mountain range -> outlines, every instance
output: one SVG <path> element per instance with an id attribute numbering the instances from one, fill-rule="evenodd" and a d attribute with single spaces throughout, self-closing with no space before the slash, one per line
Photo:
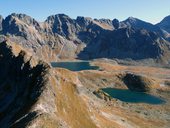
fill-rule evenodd
<path id="1" fill-rule="evenodd" d="M 170 42 L 170 16 L 168 16 L 159 23 L 155 25 L 141 20 L 136 18 L 130 17 L 125 20 L 120 22 L 119 20 L 115 19 L 111 20 L 107 19 L 93 19 L 89 17 L 81 17 L 79 16 L 75 19 L 73 19 L 68 16 L 64 14 L 51 15 L 43 22 L 38 22 L 33 18 L 25 14 L 17 14 L 13 13 L 4 19 L 1 15 L 0 18 L 0 34 L 6 36 L 11 40 L 27 48 L 37 55 L 43 59 L 47 59 L 54 62 L 57 58 L 64 59 L 82 59 L 89 60 L 87 59 L 105 58 L 114 59 L 112 58 L 123 59 L 130 59 L 134 60 L 153 59 L 162 63 L 169 64 Z"/>
<path id="2" fill-rule="evenodd" d="M 94 19 L 87 17 L 79 17 L 73 19 L 64 14 L 59 14 L 50 16 L 43 22 L 39 22 L 27 15 L 23 14 L 12 14 L 4 18 L 0 16 L 0 106 L 0 127 L 7 128 L 93 128 L 152 128 L 170 128 L 170 115 L 169 111 L 170 101 L 170 82 L 169 78 L 170 74 L 170 69 L 167 68 L 153 67 L 148 66 L 152 62 L 168 66 L 170 61 L 169 18 L 167 17 L 158 24 L 154 25 L 136 18 L 130 17 L 124 21 L 104 19 Z M 63 68 L 56 68 L 49 64 L 53 61 L 71 61 L 75 63 L 81 61 L 76 59 L 88 60 L 87 64 L 99 67 L 97 70 L 89 70 L 73 71 Z M 136 65 L 128 65 L 131 61 L 137 63 L 147 62 L 146 66 Z M 115 98 L 112 94 L 116 94 Z M 121 99 L 118 94 L 122 97 Z"/>

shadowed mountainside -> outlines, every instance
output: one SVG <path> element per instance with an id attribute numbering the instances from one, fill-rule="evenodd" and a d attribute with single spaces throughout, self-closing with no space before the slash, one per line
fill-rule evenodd
<path id="1" fill-rule="evenodd" d="M 46 81 L 47 80 L 46 75 L 48 71 L 49 67 L 46 63 L 42 62 L 38 62 L 33 68 L 31 65 L 31 59 L 19 46 L 15 45 L 10 45 L 6 42 L 2 42 L 0 45 L 0 79 L 1 77 L 0 84 L 0 89 L 1 87 L 0 95 L 1 93 L 0 102 L 0 125 L 3 127 L 7 127 L 15 125 L 18 126 L 25 126 L 33 119 L 37 116 L 38 112 L 34 111 L 29 111 L 31 110 L 31 106 L 37 102 L 38 98 L 41 94 L 44 85 L 47 84 Z"/>

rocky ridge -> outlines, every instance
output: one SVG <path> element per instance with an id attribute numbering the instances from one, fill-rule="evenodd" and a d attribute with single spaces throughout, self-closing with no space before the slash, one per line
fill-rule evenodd
<path id="1" fill-rule="evenodd" d="M 0 109 L 1 113 L 0 118 L 0 123 L 1 127 L 26 127 L 33 119 L 35 120 L 38 116 L 42 114 L 42 115 L 45 114 L 43 108 L 47 107 L 46 112 L 48 109 L 48 114 L 53 115 L 54 107 L 51 95 L 51 91 L 49 93 L 49 88 L 52 89 L 49 87 L 49 83 L 48 81 L 49 77 L 49 73 L 50 67 L 45 62 L 39 61 L 37 61 L 29 55 L 32 55 L 28 53 L 18 45 L 8 42 L 2 42 L 0 45 L 0 50 L 1 48 L 0 55 L 0 74 L 1 82 L 0 80 L 1 96 L 1 103 Z M 45 97 L 46 96 L 51 97 L 50 105 L 46 106 L 47 104 L 46 102 L 50 100 Z M 45 99 L 42 101 L 39 99 L 40 95 Z"/>

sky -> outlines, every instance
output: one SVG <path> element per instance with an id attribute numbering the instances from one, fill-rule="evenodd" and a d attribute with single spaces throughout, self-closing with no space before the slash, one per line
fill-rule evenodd
<path id="1" fill-rule="evenodd" d="M 43 22 L 48 16 L 56 14 L 63 13 L 75 19 L 78 16 L 82 16 L 95 18 L 99 19 L 101 18 L 112 19 L 116 18 L 120 20 L 121 21 L 126 19 L 131 16 L 135 17 L 154 24 L 159 22 L 166 16 L 170 15 L 170 0 L 0 0 L 0 16 L 1 14 L 4 18 L 5 17 L 12 13 L 23 13 L 29 15 L 37 20 L 41 22 Z"/>

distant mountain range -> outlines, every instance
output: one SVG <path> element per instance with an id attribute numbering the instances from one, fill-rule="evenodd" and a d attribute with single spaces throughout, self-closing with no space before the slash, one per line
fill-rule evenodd
<path id="1" fill-rule="evenodd" d="M 170 16 L 165 17 L 161 22 L 155 25 L 141 20 L 136 18 L 130 17 L 124 21 L 120 21 L 116 19 L 111 20 L 107 19 L 94 19 L 87 17 L 78 17 L 75 19 L 73 19 L 68 16 L 64 14 L 59 14 L 50 16 L 43 22 L 39 22 L 27 15 L 23 14 L 17 14 L 13 13 L 4 19 L 0 15 L 0 34 L 8 37 L 13 42 L 20 44 L 26 48 L 30 50 L 38 56 L 43 59 L 47 59 L 53 61 L 59 58 L 64 59 L 62 58 L 72 59 L 76 58 L 81 59 L 111 58 L 126 59 L 130 58 L 134 60 L 149 59 L 153 59 L 164 63 L 169 64 L 170 56 Z"/>

